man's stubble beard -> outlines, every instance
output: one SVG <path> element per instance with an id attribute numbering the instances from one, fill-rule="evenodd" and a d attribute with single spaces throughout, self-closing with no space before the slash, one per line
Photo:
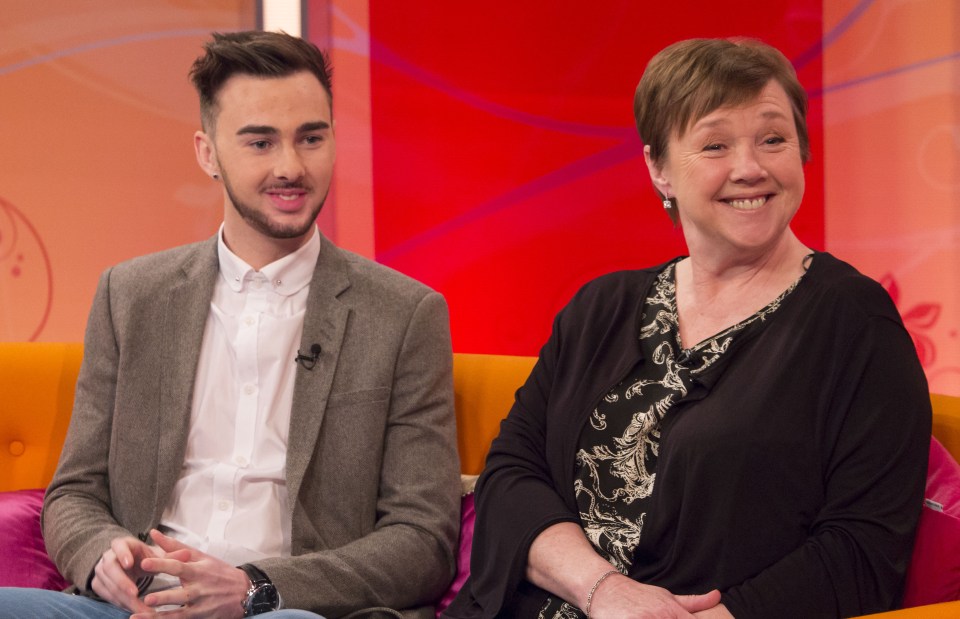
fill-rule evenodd
<path id="1" fill-rule="evenodd" d="M 233 191 L 226 172 L 221 169 L 221 175 L 226 193 L 233 207 L 245 222 L 262 234 L 270 238 L 283 239 L 297 238 L 307 234 L 315 222 L 324 204 L 329 192 L 329 188 L 317 205 L 308 220 L 301 227 L 285 226 L 279 225 L 272 221 L 263 213 L 245 204 L 238 199 Z M 290 183 L 290 187 L 300 187 L 300 184 Z"/>

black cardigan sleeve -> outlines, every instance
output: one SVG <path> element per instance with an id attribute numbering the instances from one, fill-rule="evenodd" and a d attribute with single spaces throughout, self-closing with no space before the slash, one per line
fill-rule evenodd
<path id="1" fill-rule="evenodd" d="M 554 320 L 553 329 L 527 382 L 517 391 L 515 402 L 492 445 L 476 491 L 476 518 L 469 584 L 474 602 L 474 613 L 479 604 L 483 614 L 462 615 L 488 617 L 525 612 L 545 599 L 546 593 L 525 581 L 528 552 L 533 541 L 545 528 L 560 522 L 580 522 L 573 486 L 576 445 L 583 422 L 601 396 L 640 360 L 641 353 L 636 333 L 643 298 L 662 265 L 649 269 L 611 273 L 593 280 L 580 289 Z"/>
<path id="2" fill-rule="evenodd" d="M 877 297 L 879 286 L 865 292 L 887 308 L 865 319 L 861 329 L 846 341 L 848 355 L 823 360 L 824 386 L 829 386 L 827 416 L 822 422 L 833 427 L 833 442 L 818 447 L 823 450 L 824 501 L 804 544 L 752 578 L 723 592 L 723 602 L 737 619 L 772 617 L 844 617 L 890 610 L 898 605 L 922 502 L 931 427 L 931 413 L 926 381 L 911 340 L 888 299 Z"/>
<path id="3" fill-rule="evenodd" d="M 581 426 L 593 404 L 638 361 L 637 319 L 644 295 L 662 266 L 649 269 L 611 273 L 587 283 L 556 316 L 551 333 L 527 381 L 516 393 L 515 402 L 491 446 L 476 492 L 476 517 L 471 558 L 471 574 L 456 599 L 443 613 L 444 618 L 459 619 L 535 614 L 548 594 L 525 581 L 528 552 L 533 540 L 547 527 L 560 522 L 580 522 L 573 486 L 574 451 Z"/>
<path id="4" fill-rule="evenodd" d="M 469 586 L 475 599 L 483 609 L 482 617 L 494 617 L 503 609 L 524 579 L 530 545 L 540 532 L 552 524 L 564 521 L 578 521 L 577 515 L 556 490 L 546 458 L 546 424 L 547 404 L 553 384 L 557 351 L 560 346 L 559 324 L 563 318 L 562 314 L 555 319 L 552 336 L 542 349 L 538 361 L 524 385 L 517 391 L 515 403 L 506 419 L 502 422 L 499 435 L 492 443 L 483 473 L 478 481 L 476 492 L 476 514 Z"/>

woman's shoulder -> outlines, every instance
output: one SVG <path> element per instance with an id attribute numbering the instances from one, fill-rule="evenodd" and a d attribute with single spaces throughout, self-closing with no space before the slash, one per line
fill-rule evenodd
<path id="1" fill-rule="evenodd" d="M 668 266 L 681 258 L 676 258 L 667 262 L 646 268 L 638 269 L 628 269 L 609 272 L 593 279 L 584 284 L 574 296 L 574 300 L 581 298 L 588 298 L 598 295 L 602 295 L 609 298 L 610 294 L 630 297 L 646 294 L 647 290 L 656 277 Z"/>
<path id="2" fill-rule="evenodd" d="M 613 324 L 634 324 L 651 287 L 658 275 L 670 262 L 660 265 L 639 269 L 613 271 L 597 277 L 584 284 L 567 303 L 558 315 L 559 322 L 569 329 L 579 330 L 606 329 Z"/>
<path id="3" fill-rule="evenodd" d="M 826 252 L 817 252 L 805 279 L 809 279 L 812 290 L 822 298 L 852 311 L 862 313 L 869 316 L 882 316 L 899 320 L 899 314 L 887 290 L 877 281 L 865 275 L 852 265 Z"/>

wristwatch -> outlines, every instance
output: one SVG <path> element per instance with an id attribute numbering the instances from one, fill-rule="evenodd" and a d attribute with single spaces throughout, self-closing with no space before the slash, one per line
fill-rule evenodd
<path id="1" fill-rule="evenodd" d="M 282 609 L 282 599 L 275 586 L 264 572 L 252 564 L 244 564 L 238 567 L 245 572 L 251 583 L 245 599 L 241 604 L 244 611 L 244 617 L 248 617 L 271 611 Z"/>

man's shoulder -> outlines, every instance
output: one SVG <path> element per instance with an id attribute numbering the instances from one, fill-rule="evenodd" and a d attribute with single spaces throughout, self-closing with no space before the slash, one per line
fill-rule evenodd
<path id="1" fill-rule="evenodd" d="M 373 260 L 345 249 L 337 248 L 345 261 L 348 269 L 352 287 L 358 292 L 365 293 L 372 293 L 389 298 L 400 299 L 417 300 L 435 291 L 427 285 L 411 277 Z"/>
<path id="2" fill-rule="evenodd" d="M 215 258 L 215 240 L 205 240 L 135 257 L 119 263 L 109 269 L 112 278 L 119 277 L 123 278 L 134 277 L 140 279 L 153 280 L 164 279 L 175 273 L 179 273 L 188 268 L 200 258 Z"/>

